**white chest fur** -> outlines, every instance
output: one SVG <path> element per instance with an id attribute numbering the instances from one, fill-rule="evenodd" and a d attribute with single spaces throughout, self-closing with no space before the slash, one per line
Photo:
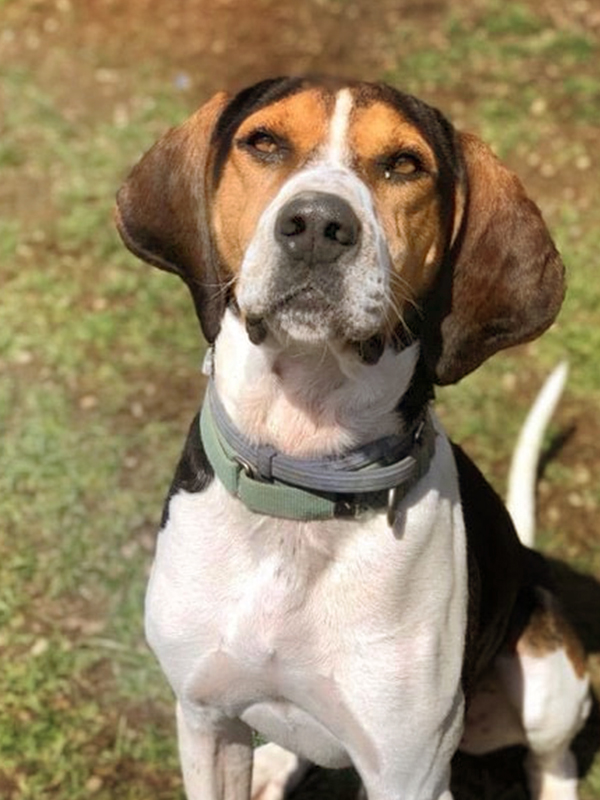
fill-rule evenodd
<path id="1" fill-rule="evenodd" d="M 147 635 L 177 695 L 190 703 L 217 708 L 228 716 L 240 716 L 272 739 L 321 763 L 340 765 L 353 742 L 342 744 L 336 729 L 356 731 L 356 749 L 364 753 L 372 729 L 389 729 L 389 736 L 406 736 L 407 712 L 414 702 L 423 725 L 423 708 L 430 708 L 433 728 L 458 701 L 466 611 L 465 534 L 458 499 L 451 454 L 446 438 L 439 437 L 429 474 L 415 487 L 401 505 L 393 532 L 382 513 L 367 520 L 302 523 L 264 518 L 248 511 L 216 481 L 200 494 L 179 493 L 171 500 L 168 523 L 161 533 L 147 599 Z"/>

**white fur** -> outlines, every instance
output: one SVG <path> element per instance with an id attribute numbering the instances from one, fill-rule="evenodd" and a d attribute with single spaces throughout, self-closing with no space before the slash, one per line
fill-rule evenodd
<path id="1" fill-rule="evenodd" d="M 330 162 L 335 163 L 341 166 L 349 166 L 349 150 L 347 137 L 353 103 L 352 95 L 349 89 L 344 89 L 339 92 L 336 98 L 335 106 L 330 125 L 327 153 L 327 158 Z"/>
<path id="2" fill-rule="evenodd" d="M 523 742 L 528 746 L 527 773 L 532 800 L 577 800 L 577 765 L 568 744 L 584 724 L 591 707 L 588 675 L 579 676 L 574 672 L 572 663 L 562 647 L 543 654 L 532 654 L 520 651 L 519 646 L 515 655 L 503 655 L 497 659 L 496 670 L 504 686 L 507 698 L 511 707 L 517 710 L 523 733 Z"/>
<path id="3" fill-rule="evenodd" d="M 535 490 L 537 479 L 537 471 L 542 443 L 545 432 L 561 397 L 568 374 L 568 364 L 562 361 L 553 371 L 547 379 L 533 404 L 521 429 L 513 455 L 509 474 L 507 500 L 506 504 L 521 540 L 527 547 L 533 547 L 535 538 Z"/>

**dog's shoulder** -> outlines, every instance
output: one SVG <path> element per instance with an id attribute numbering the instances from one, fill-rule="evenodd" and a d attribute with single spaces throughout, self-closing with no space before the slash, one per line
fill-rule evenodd
<path id="1" fill-rule="evenodd" d="M 170 502 L 181 490 L 191 494 L 201 492 L 210 485 L 214 476 L 214 471 L 206 455 L 200 434 L 199 414 L 197 414 L 191 423 L 186 440 L 177 465 L 163 508 L 161 523 L 163 529 L 168 521 Z"/>

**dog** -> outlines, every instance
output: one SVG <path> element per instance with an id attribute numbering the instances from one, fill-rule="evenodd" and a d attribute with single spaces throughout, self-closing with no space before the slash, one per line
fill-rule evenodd
<path id="1" fill-rule="evenodd" d="M 180 275 L 189 288 L 210 353 L 206 368 L 210 381 L 200 416 L 194 419 L 166 503 L 146 600 L 146 635 L 176 695 L 179 750 L 188 800 L 271 800 L 284 796 L 311 762 L 330 767 L 355 766 L 369 800 L 450 800 L 450 759 L 458 748 L 477 754 L 517 742 L 528 745 L 527 772 L 531 795 L 542 800 L 577 797 L 577 768 L 569 746 L 591 707 L 583 649 L 558 608 L 542 558 L 521 544 L 502 502 L 462 450 L 450 442 L 430 406 L 435 386 L 457 382 L 499 349 L 533 339 L 552 323 L 564 298 L 564 269 L 540 213 L 517 179 L 477 137 L 457 131 L 438 110 L 387 85 L 311 77 L 266 80 L 231 97 L 219 92 L 184 123 L 166 133 L 134 168 L 117 195 L 116 224 L 126 246 L 143 261 Z M 253 730 L 271 742 L 253 752 Z"/>

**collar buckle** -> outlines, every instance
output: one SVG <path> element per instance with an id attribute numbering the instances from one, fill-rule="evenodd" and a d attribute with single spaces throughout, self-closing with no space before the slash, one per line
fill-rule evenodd
<path id="1" fill-rule="evenodd" d="M 248 461 L 244 459 L 238 454 L 233 456 L 233 460 L 238 464 L 241 470 L 247 478 L 254 480 L 256 478 L 255 473 L 252 466 Z"/>

